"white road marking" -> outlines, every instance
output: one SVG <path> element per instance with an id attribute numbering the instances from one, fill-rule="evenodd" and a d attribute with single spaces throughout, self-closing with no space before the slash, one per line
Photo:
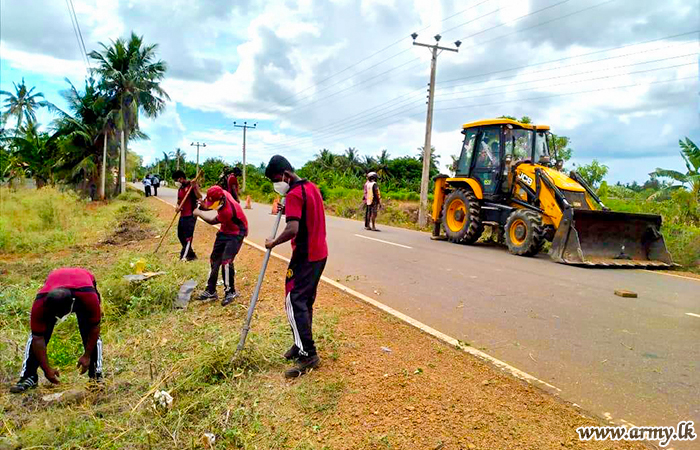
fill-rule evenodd
<path id="1" fill-rule="evenodd" d="M 374 238 L 368 237 L 363 235 L 355 234 L 355 236 L 362 238 L 379 242 L 404 248 L 411 249 L 412 249 L 412 247 L 401 244 L 399 244 Z"/>
<path id="2" fill-rule="evenodd" d="M 686 313 L 686 315 L 687 315 L 700 318 L 700 315 L 699 314 L 691 313 Z"/>
<path id="3" fill-rule="evenodd" d="M 700 282 L 700 278 L 696 278 L 679 275 L 662 272 L 653 270 L 641 269 L 642 271 L 647 272 L 668 276 L 674 277 L 681 278 L 698 282 Z"/>
<path id="4" fill-rule="evenodd" d="M 561 392 L 561 389 L 554 386 L 491 356 L 475 348 L 462 346 L 458 340 L 420 322 L 376 300 L 350 288 L 326 276 L 322 276 L 322 281 L 366 303 L 371 305 L 428 334 L 450 345 L 485 361 L 519 379 L 544 386 L 554 391 Z M 263 252 L 267 251 L 264 247 L 251 241 L 246 238 L 243 242 Z M 290 262 L 290 259 L 271 251 L 271 256 L 286 262 Z M 395 245 L 401 245 L 399 244 L 389 243 Z"/>

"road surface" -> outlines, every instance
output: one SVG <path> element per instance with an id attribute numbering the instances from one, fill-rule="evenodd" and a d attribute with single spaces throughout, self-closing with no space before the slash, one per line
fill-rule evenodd
<path id="1" fill-rule="evenodd" d="M 580 268 L 553 263 L 546 255 L 530 258 L 512 256 L 503 247 L 485 245 L 465 246 L 430 240 L 426 233 L 385 226 L 378 232 L 365 231 L 362 222 L 327 216 L 329 257 L 325 275 L 453 337 L 482 350 L 561 389 L 560 396 L 594 414 L 642 426 L 676 425 L 680 420 L 691 420 L 700 425 L 700 281 L 645 270 Z M 274 220 L 268 205 L 255 204 L 246 213 L 250 227 L 249 240 L 263 245 Z M 161 187 L 158 196 L 171 203 L 175 203 L 175 190 Z M 638 292 L 638 298 L 623 298 L 613 295 L 616 288 Z M 274 250 L 288 258 L 291 252 L 288 244 Z M 676 448 L 699 448 L 700 441 L 689 445 L 670 445 Z M 194 246 L 200 254 L 208 252 L 194 242 Z"/>

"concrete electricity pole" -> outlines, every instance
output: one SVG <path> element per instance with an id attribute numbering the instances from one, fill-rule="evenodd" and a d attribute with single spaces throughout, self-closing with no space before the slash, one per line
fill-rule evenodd
<path id="1" fill-rule="evenodd" d="M 427 217 L 426 213 L 428 206 L 427 202 L 428 198 L 429 175 L 431 160 L 431 139 L 435 85 L 436 69 L 438 50 L 442 51 L 445 50 L 458 53 L 458 49 L 461 44 L 459 40 L 455 42 L 455 48 L 442 47 L 438 45 L 441 38 L 439 34 L 433 37 L 437 43 L 432 45 L 415 42 L 415 40 L 418 36 L 417 32 L 410 35 L 413 39 L 413 45 L 425 47 L 431 49 L 431 70 L 429 88 L 425 138 L 423 150 L 423 161 L 420 196 L 419 220 L 419 226 L 423 227 L 427 226 Z"/>
<path id="2" fill-rule="evenodd" d="M 196 174 L 200 173 L 199 172 L 199 151 L 200 147 L 206 147 L 206 144 L 204 143 L 195 142 L 191 143 L 191 146 L 195 146 L 197 147 L 196 166 Z"/>
<path id="3" fill-rule="evenodd" d="M 234 127 L 243 128 L 243 163 L 241 191 L 244 192 L 246 188 L 246 133 L 247 129 L 255 129 L 257 124 L 256 122 L 251 126 L 247 126 L 247 122 L 243 122 L 243 125 L 237 125 L 237 121 L 233 121 Z"/>

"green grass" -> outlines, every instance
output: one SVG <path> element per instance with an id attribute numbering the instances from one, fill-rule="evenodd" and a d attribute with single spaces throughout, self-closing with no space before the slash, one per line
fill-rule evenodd
<path id="1" fill-rule="evenodd" d="M 0 394 L 0 437 L 13 436 L 25 447 L 65 449 L 83 448 L 100 449 L 144 448 L 152 449 L 201 448 L 201 436 L 208 431 L 218 436 L 215 448 L 320 448 L 314 440 L 325 416 L 332 415 L 345 388 L 342 380 L 335 378 L 288 384 L 280 381 L 280 372 L 288 365 L 280 356 L 289 344 L 289 326 L 282 316 L 259 309 L 244 352 L 234 358 L 239 326 L 246 312 L 244 307 L 171 310 L 179 285 L 192 278 L 202 287 L 209 268 L 205 259 L 183 265 L 173 256 L 174 232 L 165 240 L 165 248 L 156 254 L 122 245 L 98 244 L 122 222 L 163 230 L 167 224 L 148 213 L 140 197 L 126 195 L 108 204 L 94 208 L 70 196 L 41 190 L 15 194 L 32 207 L 51 196 L 70 201 L 74 215 L 85 218 L 94 227 L 90 234 L 73 242 L 82 246 L 67 253 L 64 246 L 49 247 L 40 255 L 34 255 L 17 246 L 0 263 L 0 383 L 13 383 L 20 366 L 26 340 L 32 299 L 49 271 L 59 266 L 86 266 L 95 273 L 103 301 L 102 337 L 105 343 L 106 392 L 86 402 L 70 405 L 44 405 L 39 397 L 47 394 L 47 387 L 25 394 L 20 402 L 5 391 Z M 48 347 L 50 363 L 61 370 L 62 390 L 85 386 L 74 366 L 83 349 L 74 316 L 57 326 Z M 317 345 L 329 359 L 337 358 L 342 339 L 336 332 L 339 311 L 320 310 L 315 317 Z M 122 276 L 133 272 L 132 264 L 140 258 L 146 262 L 146 270 L 167 272 L 142 283 L 128 283 Z M 163 412 L 151 408 L 151 390 L 162 380 L 159 388 L 167 390 L 175 399 L 173 408 Z M 238 288 L 250 291 L 256 275 L 244 264 L 237 266 Z M 134 406 L 145 396 L 144 405 L 134 410 Z M 13 230 L 9 230 L 9 239 L 18 238 Z M 60 225 L 65 232 L 73 224 Z M 296 421 L 303 414 L 309 421 Z"/>

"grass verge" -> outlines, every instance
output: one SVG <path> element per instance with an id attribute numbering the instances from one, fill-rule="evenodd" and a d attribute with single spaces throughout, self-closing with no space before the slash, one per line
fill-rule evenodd
<path id="1" fill-rule="evenodd" d="M 51 361 L 62 369 L 62 385 L 53 388 L 44 381 L 37 390 L 19 396 L 0 391 L 0 436 L 30 448 L 151 449 L 229 448 L 362 449 L 393 448 L 513 448 L 532 449 L 555 448 L 643 448 L 630 443 L 580 443 L 574 428 L 598 423 L 573 408 L 511 378 L 326 285 L 320 286 L 314 320 L 315 335 L 324 366 L 299 380 L 285 381 L 281 374 L 287 364 L 280 356 L 291 343 L 283 308 L 284 263 L 271 261 L 245 352 L 234 359 L 234 350 L 263 254 L 245 245 L 236 261 L 236 282 L 242 300 L 223 309 L 218 303 L 191 303 L 186 310 L 170 309 L 178 288 L 186 279 L 194 279 L 201 288 L 208 271 L 205 257 L 213 242 L 215 229 L 198 223 L 194 247 L 201 259 L 193 263 L 177 263 L 178 244 L 172 231 L 159 254 L 152 253 L 174 210 L 154 199 L 139 201 L 124 199 L 84 212 L 105 228 L 93 231 L 95 239 L 77 247 L 38 254 L 4 254 L 0 259 L 3 286 L 0 296 L 0 378 L 5 388 L 15 379 L 27 330 L 28 313 L 34 293 L 50 269 L 66 265 L 86 266 L 95 272 L 103 298 L 105 315 L 103 329 L 106 377 L 104 390 L 71 404 L 45 404 L 42 395 L 85 386 L 85 381 L 72 368 L 80 352 L 74 321 L 59 326 L 49 346 Z M 122 277 L 140 257 L 146 261 L 148 270 L 163 270 L 166 274 L 139 284 L 128 284 Z M 124 217 L 145 217 L 151 219 L 141 223 L 133 239 L 106 242 L 119 230 Z M 153 408 L 153 393 L 159 390 L 167 390 L 174 399 L 171 408 Z M 213 447 L 202 443 L 205 432 L 217 436 Z"/>

